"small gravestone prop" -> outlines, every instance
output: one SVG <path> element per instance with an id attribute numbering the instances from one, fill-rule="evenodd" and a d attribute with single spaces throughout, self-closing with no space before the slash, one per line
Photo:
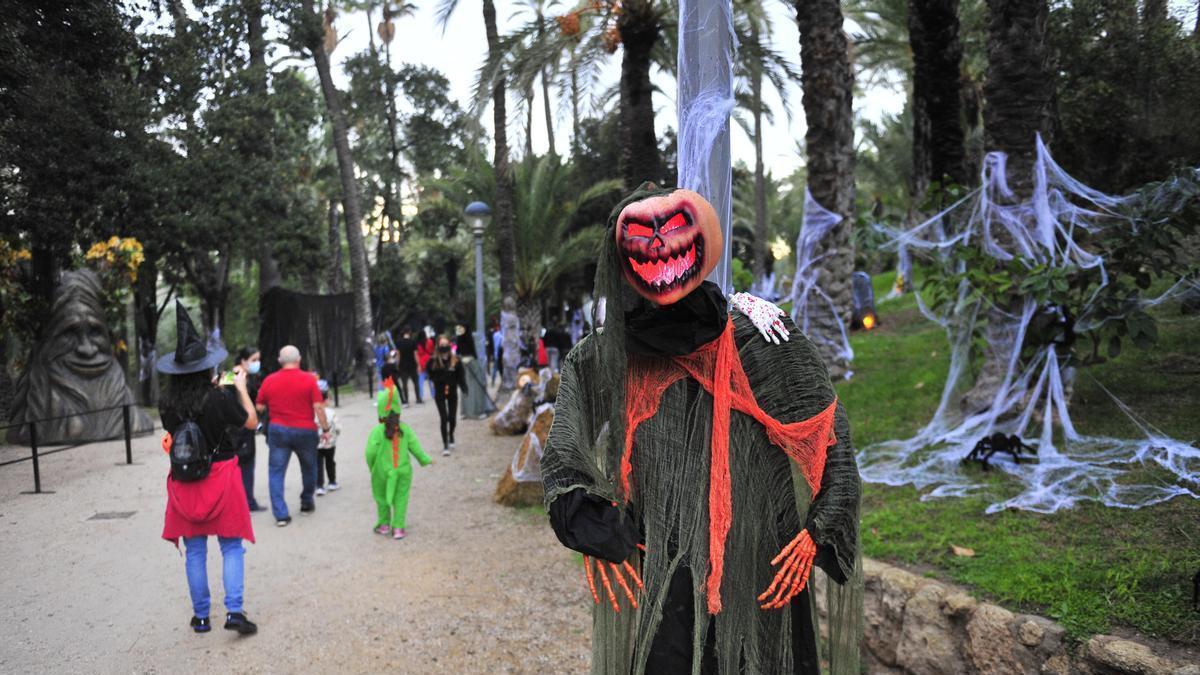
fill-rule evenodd
<path id="1" fill-rule="evenodd" d="M 47 444 L 115 439 L 124 436 L 123 405 L 130 405 L 130 424 L 132 434 L 146 433 L 154 429 L 151 421 L 135 402 L 120 365 L 114 357 L 111 335 L 105 320 L 100 281 L 92 271 L 84 270 L 64 273 L 42 335 L 34 348 L 27 369 L 18 381 L 12 405 L 11 422 L 36 422 L 38 442 Z M 12 427 L 8 434 L 9 443 L 29 443 L 29 424 Z M 88 411 L 112 408 L 95 414 Z"/>
<path id="2" fill-rule="evenodd" d="M 878 325 L 878 318 L 875 310 L 874 295 L 871 277 L 864 272 L 860 271 L 852 274 L 852 287 L 853 309 L 851 329 L 871 330 Z"/>

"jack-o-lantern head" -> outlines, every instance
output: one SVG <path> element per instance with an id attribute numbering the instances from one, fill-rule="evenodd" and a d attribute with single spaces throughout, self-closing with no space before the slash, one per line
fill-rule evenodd
<path id="1" fill-rule="evenodd" d="M 627 281 L 639 295 L 658 305 L 669 305 L 679 301 L 698 287 L 714 267 L 723 249 L 723 238 L 718 217 L 712 205 L 695 191 L 678 189 L 626 203 L 617 217 L 615 225 L 615 239 L 621 267 Z"/>

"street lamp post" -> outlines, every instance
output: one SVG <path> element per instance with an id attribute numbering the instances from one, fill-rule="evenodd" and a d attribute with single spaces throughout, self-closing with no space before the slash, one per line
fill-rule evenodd
<path id="1" fill-rule="evenodd" d="M 483 236 L 484 230 L 491 216 L 491 211 L 486 203 L 478 201 L 469 204 L 464 212 L 471 224 L 474 237 L 475 249 L 475 286 L 476 296 L 475 300 L 476 316 L 475 341 L 478 356 L 486 374 L 489 360 L 486 345 L 486 336 L 484 320 L 483 252 Z"/>

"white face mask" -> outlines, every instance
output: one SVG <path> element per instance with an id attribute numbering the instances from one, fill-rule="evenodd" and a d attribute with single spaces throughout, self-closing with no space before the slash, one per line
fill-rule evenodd
<path id="1" fill-rule="evenodd" d="M 254 375 L 259 374 L 261 367 L 261 361 L 253 361 L 248 364 L 247 370 L 249 374 Z"/>

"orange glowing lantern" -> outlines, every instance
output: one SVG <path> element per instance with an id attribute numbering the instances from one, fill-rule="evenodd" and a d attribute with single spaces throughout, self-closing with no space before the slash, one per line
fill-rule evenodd
<path id="1" fill-rule="evenodd" d="M 852 274 L 852 290 L 853 308 L 851 329 L 860 329 L 870 331 L 878 325 L 879 319 L 874 306 L 874 296 L 872 283 L 869 275 L 862 271 Z"/>

